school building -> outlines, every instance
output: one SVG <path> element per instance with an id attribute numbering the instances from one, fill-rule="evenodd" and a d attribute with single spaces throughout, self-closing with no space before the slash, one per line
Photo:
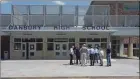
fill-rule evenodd
<path id="1" fill-rule="evenodd" d="M 139 20 L 139 13 L 140 15 L 139 6 L 139 2 L 137 1 L 91 1 L 90 5 L 10 5 L 12 6 L 11 10 L 11 14 L 0 14 L 0 39 L 1 39 L 0 43 L 1 59 L 5 59 L 3 60 L 10 59 L 46 59 L 69 59 L 69 50 L 72 45 L 78 44 L 81 46 L 82 44 L 91 45 L 94 47 L 96 44 L 105 50 L 108 46 L 111 46 L 112 54 L 112 58 L 119 57 L 126 57 L 130 58 L 135 57 L 139 57 L 140 50 L 139 49 L 140 46 L 139 41 L 139 27 L 140 29 Z"/>

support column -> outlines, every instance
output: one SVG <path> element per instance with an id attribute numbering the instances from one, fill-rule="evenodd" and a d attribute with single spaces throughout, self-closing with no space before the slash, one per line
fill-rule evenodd
<path id="1" fill-rule="evenodd" d="M 124 52 L 124 47 L 123 38 L 120 38 L 120 49 L 119 53 L 120 57 L 122 57 Z"/>
<path id="2" fill-rule="evenodd" d="M 1 35 L 0 37 L 0 61 L 1 59 Z"/>
<path id="3" fill-rule="evenodd" d="M 128 47 L 128 57 L 131 57 L 129 58 L 133 57 L 133 43 L 129 42 Z"/>

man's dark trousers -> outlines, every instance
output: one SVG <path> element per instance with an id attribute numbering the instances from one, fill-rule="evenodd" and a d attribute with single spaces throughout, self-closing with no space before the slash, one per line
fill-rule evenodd
<path id="1" fill-rule="evenodd" d="M 111 54 L 109 54 L 111 53 L 107 54 L 106 58 L 107 56 L 107 66 L 111 66 L 111 57 L 110 59 Z"/>
<path id="2" fill-rule="evenodd" d="M 73 56 L 74 55 L 70 54 L 70 65 L 74 64 L 73 63 Z"/>
<path id="3" fill-rule="evenodd" d="M 90 54 L 90 65 L 93 66 L 94 66 L 94 60 L 95 62 L 94 54 Z"/>
<path id="4" fill-rule="evenodd" d="M 78 64 L 78 60 L 81 64 L 80 60 L 80 56 L 76 56 L 76 64 Z"/>

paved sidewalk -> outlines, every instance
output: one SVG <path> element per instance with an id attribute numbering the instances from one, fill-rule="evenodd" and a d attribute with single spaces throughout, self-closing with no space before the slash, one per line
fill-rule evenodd
<path id="1" fill-rule="evenodd" d="M 1 61 L 1 77 L 75 77 L 90 76 L 88 77 L 95 76 L 139 76 L 139 64 L 138 60 L 136 60 L 130 61 L 130 59 L 126 60 L 122 60 L 118 59 L 120 60 L 112 60 L 112 66 L 110 67 L 106 67 L 106 62 L 104 59 L 104 66 L 97 66 L 100 64 L 95 64 L 95 66 L 89 66 L 89 64 L 86 64 L 88 65 L 83 67 L 79 65 L 69 65 L 68 62 L 70 61 L 66 60 L 11 60 Z M 132 61 L 133 63 L 132 65 L 131 63 Z M 128 61 L 129 63 L 127 63 Z"/>

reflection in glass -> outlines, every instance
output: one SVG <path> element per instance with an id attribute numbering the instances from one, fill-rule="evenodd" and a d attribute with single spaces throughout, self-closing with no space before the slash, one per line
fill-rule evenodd
<path id="1" fill-rule="evenodd" d="M 34 44 L 31 44 L 30 46 L 30 50 L 34 50 Z"/>
<path id="2" fill-rule="evenodd" d="M 60 54 L 60 52 L 56 52 L 56 56 L 59 56 Z"/>
<path id="3" fill-rule="evenodd" d="M 25 50 L 25 44 L 22 44 L 22 50 Z"/>
<path id="4" fill-rule="evenodd" d="M 43 6 L 30 6 L 30 13 L 33 14 L 43 14 Z"/>
<path id="5" fill-rule="evenodd" d="M 59 6 L 54 5 L 56 6 L 52 5 L 47 5 L 46 8 L 46 13 L 49 14 L 59 14 Z"/>
<path id="6" fill-rule="evenodd" d="M 67 49 L 67 45 L 65 44 L 62 45 L 63 50 L 66 50 Z"/>
<path id="7" fill-rule="evenodd" d="M 107 43 L 101 43 L 101 48 L 106 49 L 107 47 Z"/>
<path id="8" fill-rule="evenodd" d="M 87 12 L 89 8 L 89 6 L 78 6 L 78 15 L 86 15 Z"/>
<path id="9" fill-rule="evenodd" d="M 61 53 L 64 55 L 62 56 L 67 56 L 67 53 L 65 52 Z"/>
<path id="10" fill-rule="evenodd" d="M 75 14 L 75 6 L 63 6 L 62 8 L 63 14 Z"/>
<path id="11" fill-rule="evenodd" d="M 60 44 L 56 44 L 55 48 L 56 50 L 60 50 Z"/>

